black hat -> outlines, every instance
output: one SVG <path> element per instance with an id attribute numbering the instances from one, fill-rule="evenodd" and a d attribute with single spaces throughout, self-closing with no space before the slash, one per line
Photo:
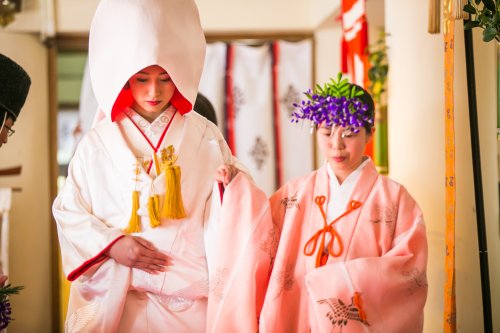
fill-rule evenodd
<path id="1" fill-rule="evenodd" d="M 23 68 L 12 60 L 4 55 L 0 53 L 0 109 L 7 111 L 12 118 L 16 120 L 24 104 L 31 84 L 31 80 L 29 76 Z"/>

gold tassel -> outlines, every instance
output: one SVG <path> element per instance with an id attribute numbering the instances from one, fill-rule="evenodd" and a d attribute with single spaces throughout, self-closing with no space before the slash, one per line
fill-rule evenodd
<path id="1" fill-rule="evenodd" d="M 171 145 L 161 151 L 161 165 L 165 178 L 165 195 L 164 202 L 161 214 L 161 218 L 177 219 L 181 219 L 187 216 L 184 208 L 181 190 L 181 170 L 179 166 L 175 165 L 177 158 L 174 147 Z"/>
<path id="2" fill-rule="evenodd" d="M 429 0 L 429 9 L 428 28 L 428 32 L 431 34 L 438 34 L 440 31 L 440 5 L 441 1 L 439 0 Z"/>
<path id="3" fill-rule="evenodd" d="M 133 191 L 132 202 L 132 211 L 128 226 L 123 231 L 127 234 L 138 232 L 142 231 L 141 230 L 140 221 L 137 211 L 139 208 L 139 192 L 136 190 Z"/>
<path id="4" fill-rule="evenodd" d="M 464 6 L 468 3 L 468 0 L 455 0 L 454 4 L 453 5 L 453 15 L 456 21 L 457 20 L 464 19 L 468 19 L 469 17 L 468 13 L 463 10 Z"/>
<path id="5" fill-rule="evenodd" d="M 159 196 L 155 194 L 155 195 L 149 197 L 148 202 L 148 210 L 150 221 L 150 225 L 153 229 L 154 228 L 158 227 L 161 223 L 160 217 L 159 214 Z"/>
<path id="6" fill-rule="evenodd" d="M 153 155 L 153 160 L 155 168 L 156 173 L 157 177 L 161 173 L 160 166 L 157 155 L 155 152 Z"/>

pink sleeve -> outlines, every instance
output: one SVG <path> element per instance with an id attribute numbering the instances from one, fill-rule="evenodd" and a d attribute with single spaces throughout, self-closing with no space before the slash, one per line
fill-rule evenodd
<path id="1" fill-rule="evenodd" d="M 259 189 L 243 174 L 239 173 L 225 190 L 224 198 L 217 227 L 215 244 L 215 263 L 210 269 L 210 292 L 208 301 L 207 332 L 258 332 L 258 319 L 263 303 L 269 277 L 271 263 L 276 251 L 276 244 L 274 228 L 271 220 L 268 201 L 266 195 Z"/>

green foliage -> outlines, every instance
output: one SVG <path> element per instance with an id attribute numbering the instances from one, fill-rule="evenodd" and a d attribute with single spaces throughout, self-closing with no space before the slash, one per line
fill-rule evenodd
<path id="1" fill-rule="evenodd" d="M 380 31 L 378 40 L 374 44 L 369 46 L 369 61 L 371 66 L 368 72 L 368 76 L 370 80 L 369 90 L 374 99 L 378 103 L 380 103 L 382 94 L 386 91 L 386 84 L 388 72 L 387 51 L 387 47 L 385 41 L 385 37 L 389 34 L 386 34 L 384 30 Z"/>
<path id="2" fill-rule="evenodd" d="M 10 295 L 17 294 L 25 287 L 21 286 L 17 286 L 13 287 L 9 284 L 5 286 L 0 288 L 0 301 L 3 301 L 6 297 Z"/>
<path id="3" fill-rule="evenodd" d="M 497 0 L 468 0 L 468 3 L 464 6 L 463 10 L 470 14 L 470 20 L 465 24 L 464 29 L 470 29 L 478 27 L 483 28 L 483 41 L 488 42 L 495 39 L 500 42 L 500 10 L 499 6 L 500 2 Z"/>
<path id="4" fill-rule="evenodd" d="M 337 76 L 337 80 L 332 79 L 331 77 L 330 82 L 325 83 L 323 86 L 317 84 L 313 92 L 315 94 L 321 96 L 331 96 L 336 98 L 345 97 L 349 99 L 363 95 L 365 93 L 361 90 L 356 90 L 356 87 L 352 86 L 350 90 L 350 84 L 346 78 L 343 78 L 343 75 L 340 71 Z M 309 94 L 306 94 L 309 99 L 313 97 Z"/>

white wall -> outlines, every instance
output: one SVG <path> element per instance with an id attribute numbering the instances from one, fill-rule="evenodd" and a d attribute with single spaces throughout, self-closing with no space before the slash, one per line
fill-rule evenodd
<path id="1" fill-rule="evenodd" d="M 0 150 L 0 169 L 19 165 L 23 167 L 21 176 L 0 177 L 0 187 L 22 187 L 22 192 L 13 194 L 13 200 L 10 218 L 10 267 L 9 280 L 14 285 L 22 285 L 26 288 L 18 295 L 11 297 L 14 320 L 9 327 L 9 333 L 52 332 L 52 326 L 50 237 L 49 160 L 49 125 L 48 90 L 47 51 L 36 36 L 24 34 L 9 34 L 0 31 L 0 52 L 8 56 L 20 64 L 31 75 L 32 85 L 26 103 L 15 125 L 16 132 Z"/>
<path id="2" fill-rule="evenodd" d="M 406 185 L 421 206 L 427 223 L 430 255 L 428 268 L 429 292 L 425 315 L 425 332 L 441 332 L 443 324 L 444 255 L 445 251 L 444 234 L 445 227 L 444 146 L 444 66 L 443 35 L 427 35 L 427 2 L 411 1 L 385 0 L 386 29 L 391 35 L 388 39 L 390 68 L 389 75 L 389 132 L 390 176 Z M 481 332 L 483 328 L 480 280 L 473 185 L 465 74 L 464 48 L 462 23 L 457 21 L 455 39 L 455 118 L 457 203 L 456 208 L 456 260 L 457 322 L 459 332 Z M 499 314 L 500 298 L 499 290 L 500 272 L 499 236 L 496 146 L 495 138 L 496 78 L 494 45 L 481 43 L 478 30 L 475 34 L 476 79 L 482 78 L 478 85 L 478 101 L 484 186 L 492 289 L 493 313 Z M 500 318 L 497 314 L 495 321 L 496 332 L 500 332 Z"/>
<path id="3" fill-rule="evenodd" d="M 209 33 L 266 33 L 278 31 L 296 32 L 311 31 L 315 25 L 324 15 L 329 13 L 331 7 L 338 5 L 322 0 L 276 0 L 272 1 L 262 0 L 249 1 L 245 0 L 196 0 L 199 9 L 201 21 L 205 31 Z M 65 15 L 58 15 L 57 22 L 57 28 L 59 32 L 68 33 L 86 33 L 90 26 L 92 17 L 99 0 L 61 0 L 56 2 L 56 11 Z M 316 6 L 312 6 L 313 1 Z"/>
<path id="4" fill-rule="evenodd" d="M 41 27 L 41 4 L 40 0 L 34 0 L 36 1 L 31 1 L 29 6 L 24 6 L 22 12 L 15 15 L 15 20 L 6 27 L 4 31 L 30 32 L 40 31 Z"/>
<path id="5" fill-rule="evenodd" d="M 312 30 L 312 14 L 310 1 L 298 0 L 292 1 L 288 0 L 276 0 L 272 1 L 264 0 L 234 0 L 230 1 L 224 0 L 197 0 L 202 24 L 206 32 L 214 33 L 221 32 L 249 32 L 300 31 Z"/>
<path id="6" fill-rule="evenodd" d="M 242 34 L 246 33 L 301 32 L 311 32 L 333 12 L 337 10 L 340 2 L 325 0 L 276 0 L 272 1 L 262 0 L 249 1 L 245 0 L 196 0 L 199 9 L 201 21 L 205 31 L 214 34 L 220 33 L 224 34 L 231 33 Z M 94 12 L 100 0 L 31 0 L 21 13 L 16 15 L 16 21 L 8 26 L 7 31 L 18 32 L 38 32 L 47 28 L 47 12 L 50 8 L 54 8 L 55 21 L 53 23 L 57 32 L 65 34 L 88 34 Z"/>

